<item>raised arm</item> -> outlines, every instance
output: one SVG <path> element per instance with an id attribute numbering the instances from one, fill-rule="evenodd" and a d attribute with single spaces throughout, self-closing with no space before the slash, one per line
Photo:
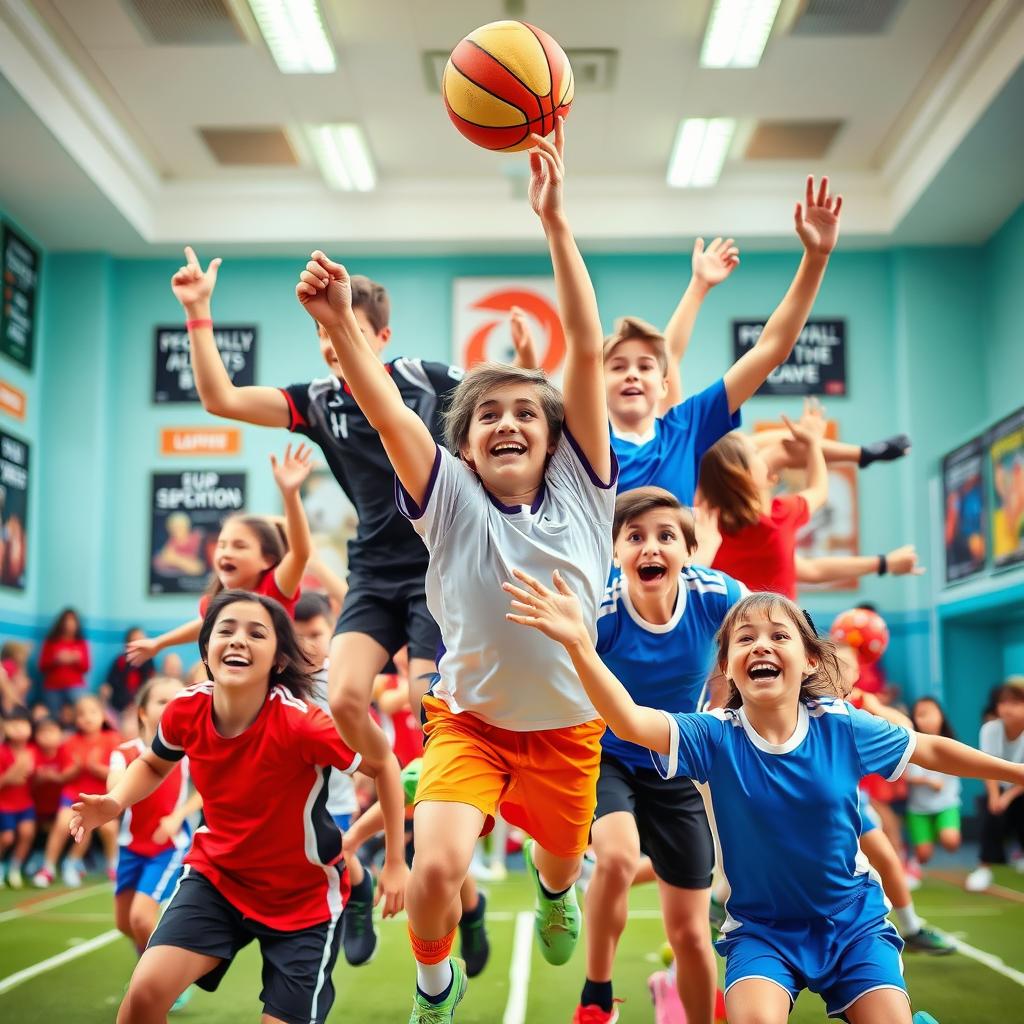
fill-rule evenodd
<path id="1" fill-rule="evenodd" d="M 818 194 L 815 198 L 813 177 L 809 175 L 806 185 L 806 212 L 798 202 L 795 209 L 796 231 L 804 246 L 804 254 L 793 281 L 782 301 L 770 317 L 755 345 L 726 372 L 724 379 L 731 412 L 735 412 L 764 382 L 772 371 L 788 358 L 810 313 L 819 290 L 830 255 L 837 241 L 842 197 L 832 197 L 828 192 L 828 177 L 822 178 Z"/>
<path id="2" fill-rule="evenodd" d="M 284 557 L 275 570 L 275 581 L 281 593 L 291 598 L 298 588 L 313 550 L 308 521 L 300 498 L 300 487 L 311 471 L 312 448 L 300 444 L 293 455 L 290 443 L 286 448 L 283 460 L 279 464 L 274 454 L 270 456 L 274 477 L 283 499 L 284 509 L 284 526 L 288 549 Z"/>
<path id="3" fill-rule="evenodd" d="M 237 387 L 233 384 L 217 348 L 212 325 L 211 300 L 221 262 L 220 258 L 213 259 L 204 273 L 193 248 L 185 247 L 186 263 L 171 278 L 172 291 L 184 308 L 189 337 L 192 369 L 197 390 L 205 410 L 214 415 L 264 426 L 288 427 L 290 423 L 290 410 L 284 395 L 276 388 L 255 386 Z"/>
<path id="4" fill-rule="evenodd" d="M 806 583 L 822 583 L 853 579 L 872 574 L 900 576 L 905 575 L 923 575 L 927 569 L 918 565 L 916 550 L 913 545 L 904 545 L 883 555 L 857 556 L 825 556 L 813 558 L 803 558 L 798 556 L 795 560 L 798 581 Z"/>
<path id="5" fill-rule="evenodd" d="M 518 367 L 526 369 L 537 369 L 540 365 L 535 339 L 527 321 L 525 312 L 519 306 L 511 306 L 509 321 L 511 337 L 515 354 L 512 365 Z"/>
<path id="6" fill-rule="evenodd" d="M 129 664 L 136 666 L 140 665 L 154 658 L 157 653 L 165 648 L 198 641 L 203 619 L 198 618 L 186 623 L 154 638 L 146 638 L 129 642 L 126 647 L 126 657 Z"/>
<path id="7" fill-rule="evenodd" d="M 415 502 L 422 505 L 435 460 L 436 444 L 426 425 L 403 401 L 399 390 L 361 332 L 352 310 L 350 278 L 345 267 L 331 260 L 321 251 L 317 249 L 301 274 L 295 294 L 308 313 L 327 331 L 341 366 L 344 379 L 367 420 L 378 433 L 399 481 Z"/>
<path id="8" fill-rule="evenodd" d="M 537 135 L 531 136 L 535 146 L 530 152 L 530 204 L 540 219 L 549 245 L 561 318 L 566 338 L 566 359 L 563 381 L 565 422 L 597 477 L 603 482 L 611 478 L 611 459 L 602 352 L 603 336 L 593 285 L 562 206 L 562 188 L 564 176 L 564 119 L 557 118 L 554 143 Z"/>
<path id="9" fill-rule="evenodd" d="M 941 736 L 915 733 L 916 745 L 909 762 L 924 768 L 956 776 L 1006 782 L 1016 786 L 1024 786 L 1024 765 L 1007 761 L 982 752 L 958 741 Z"/>

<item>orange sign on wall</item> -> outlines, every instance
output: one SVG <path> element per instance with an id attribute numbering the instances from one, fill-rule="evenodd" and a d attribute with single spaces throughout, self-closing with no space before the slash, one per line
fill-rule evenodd
<path id="1" fill-rule="evenodd" d="M 161 455 L 177 455 L 190 456 L 238 454 L 241 450 L 241 431 L 237 428 L 213 428 L 192 427 L 188 428 L 165 428 L 161 430 L 160 451 Z"/>
<path id="2" fill-rule="evenodd" d="M 0 379 L 0 410 L 18 420 L 25 420 L 27 400 L 25 393 L 5 380 Z"/>

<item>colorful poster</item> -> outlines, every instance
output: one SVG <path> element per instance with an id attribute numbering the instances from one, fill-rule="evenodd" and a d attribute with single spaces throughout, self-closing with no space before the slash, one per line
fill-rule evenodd
<path id="1" fill-rule="evenodd" d="M 992 484 L 991 527 L 991 540 L 994 566 L 1000 567 L 1024 561 L 1024 409 L 1021 409 L 992 428 L 988 434 L 988 442 Z"/>
<path id="2" fill-rule="evenodd" d="M 540 366 L 556 381 L 560 380 L 565 354 L 565 339 L 557 308 L 554 278 L 535 277 L 507 278 L 470 277 L 454 279 L 452 364 L 467 368 L 484 361 L 512 362 L 514 357 L 508 316 L 515 305 L 522 309 L 534 338 Z"/>
<path id="3" fill-rule="evenodd" d="M 984 440 L 979 437 L 944 457 L 942 469 L 946 582 L 952 582 L 963 579 L 983 569 L 986 561 L 986 526 L 985 495 L 983 478 Z"/>
<path id="4" fill-rule="evenodd" d="M 155 331 L 154 376 L 153 401 L 158 404 L 200 402 L 191 367 L 188 332 L 180 326 L 170 327 L 157 327 Z M 252 386 L 255 382 L 255 364 L 257 344 L 257 327 L 218 325 L 214 332 L 215 342 L 232 383 L 237 386 Z"/>
<path id="5" fill-rule="evenodd" d="M 4 224 L 0 252 L 0 275 L 2 279 L 2 305 L 0 309 L 0 351 L 28 370 L 32 369 L 34 348 L 36 294 L 38 289 L 40 256 L 38 252 L 8 224 Z"/>
<path id="6" fill-rule="evenodd" d="M 217 539 L 222 522 L 231 515 L 243 510 L 246 502 L 246 473 L 227 473 L 205 470 L 152 474 L 149 594 L 200 594 L 205 590 L 212 568 Z"/>
<path id="7" fill-rule="evenodd" d="M 848 396 L 846 365 L 846 321 L 841 319 L 813 319 L 807 321 L 793 350 L 785 362 L 772 371 L 765 383 L 756 392 L 757 396 L 780 396 L 807 395 Z M 734 362 L 750 350 L 761 336 L 766 320 L 733 320 L 732 325 Z"/>
<path id="8" fill-rule="evenodd" d="M 309 524 L 316 556 L 324 565 L 341 579 L 346 579 L 348 572 L 348 544 L 356 535 L 358 519 L 354 508 L 330 471 L 324 467 L 313 471 L 302 486 L 301 492 L 302 502 Z"/>
<path id="9" fill-rule="evenodd" d="M 29 443 L 0 430 L 0 585 L 23 591 L 26 585 L 28 539 L 28 499 L 30 460 Z"/>

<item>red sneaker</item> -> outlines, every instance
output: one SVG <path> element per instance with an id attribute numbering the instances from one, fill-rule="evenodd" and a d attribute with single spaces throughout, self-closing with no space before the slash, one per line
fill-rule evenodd
<path id="1" fill-rule="evenodd" d="M 608 1013 L 595 1004 L 578 1005 L 571 1024 L 613 1024 L 620 1019 L 616 1004 L 624 1002 L 617 998 L 613 1000 L 612 1010 Z"/>

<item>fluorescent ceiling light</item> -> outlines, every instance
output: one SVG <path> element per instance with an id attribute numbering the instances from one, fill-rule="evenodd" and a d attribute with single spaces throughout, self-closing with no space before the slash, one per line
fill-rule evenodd
<path id="1" fill-rule="evenodd" d="M 330 73 L 336 70 L 335 56 L 322 19 L 316 0 L 247 0 L 270 51 L 281 72 L 291 74 L 314 73 Z"/>
<path id="2" fill-rule="evenodd" d="M 681 121 L 668 167 L 667 181 L 670 186 L 681 188 L 690 187 L 707 187 L 715 184 L 718 179 L 736 128 L 736 120 L 729 118 L 694 118 Z"/>
<path id="3" fill-rule="evenodd" d="M 376 176 L 372 161 L 361 129 L 356 124 L 323 124 L 309 126 L 309 136 L 316 160 L 327 183 L 331 188 L 346 191 L 371 191 L 376 185 Z"/>
<path id="4" fill-rule="evenodd" d="M 702 67 L 721 68 L 749 68 L 758 66 L 772 29 L 781 0 L 715 0 L 701 50 L 700 63 Z"/>

